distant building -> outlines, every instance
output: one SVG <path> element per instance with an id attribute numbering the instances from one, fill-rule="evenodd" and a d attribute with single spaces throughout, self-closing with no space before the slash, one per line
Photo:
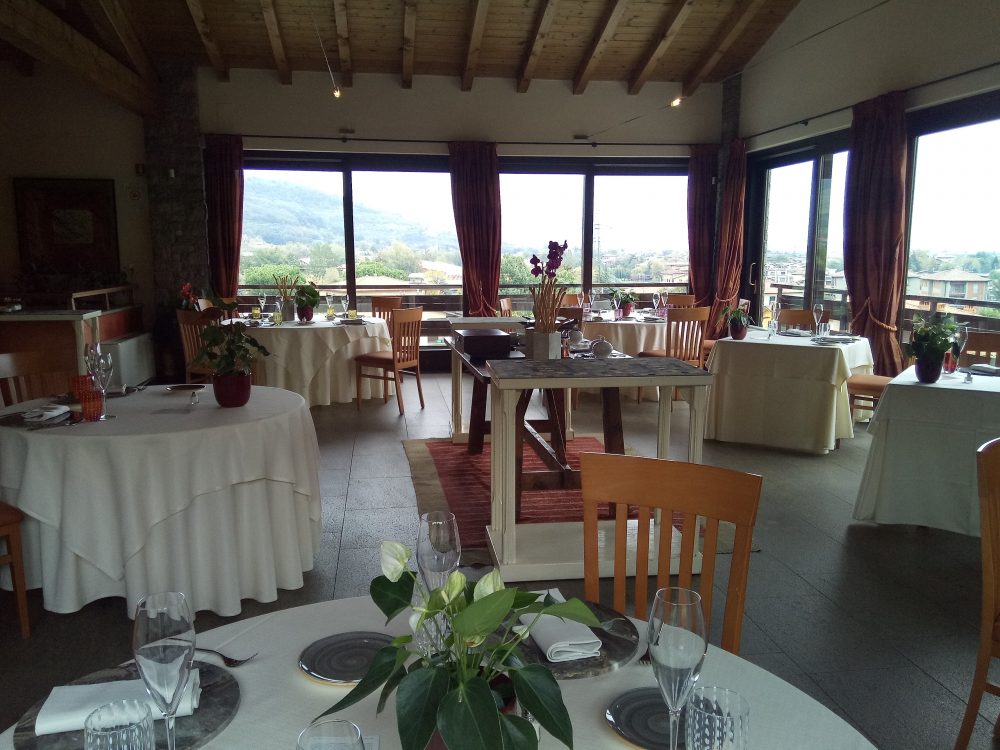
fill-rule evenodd
<path id="1" fill-rule="evenodd" d="M 910 273 L 907 280 L 906 294 L 922 296 L 962 298 L 973 300 L 986 300 L 989 278 L 988 274 L 976 273 L 960 270 L 946 270 L 948 271 Z"/>

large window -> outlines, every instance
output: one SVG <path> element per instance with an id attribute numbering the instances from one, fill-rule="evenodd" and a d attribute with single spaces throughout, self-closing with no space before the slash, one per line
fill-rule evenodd
<path id="1" fill-rule="evenodd" d="M 916 138 L 914 178 L 909 245 L 909 262 L 907 284 L 907 307 L 912 311 L 942 310 L 959 315 L 965 321 L 980 325 L 985 317 L 1000 317 L 1000 310 L 974 304 L 976 300 L 1000 301 L 1000 152 L 1000 119 L 967 126 L 924 134 Z"/>

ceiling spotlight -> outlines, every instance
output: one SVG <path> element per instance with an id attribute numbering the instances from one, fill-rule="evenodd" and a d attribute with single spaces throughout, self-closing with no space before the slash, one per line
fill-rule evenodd
<path id="1" fill-rule="evenodd" d="M 342 96 L 342 91 L 340 87 L 334 81 L 334 86 L 332 92 L 333 97 L 338 99 Z"/>
<path id="2" fill-rule="evenodd" d="M 333 86 L 331 94 L 332 92 L 333 97 L 339 99 L 342 95 L 342 91 L 333 73 L 319 30 L 314 17 L 312 20 L 316 34 L 327 69 Z"/>
<path id="3" fill-rule="evenodd" d="M 676 96 L 670 103 L 670 107 L 676 107 L 680 106 L 683 101 L 684 100 L 682 96 Z"/>

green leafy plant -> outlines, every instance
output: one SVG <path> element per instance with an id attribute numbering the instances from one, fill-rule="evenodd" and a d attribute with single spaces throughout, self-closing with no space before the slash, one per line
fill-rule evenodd
<path id="1" fill-rule="evenodd" d="M 297 286 L 294 295 L 294 303 L 296 307 L 311 307 L 315 308 L 320 303 L 320 295 L 314 283 L 310 283 Z"/>
<path id="2" fill-rule="evenodd" d="M 732 307 L 727 305 L 723 309 L 720 314 L 718 319 L 741 326 L 748 326 L 752 324 L 752 319 L 747 311 L 741 306 Z"/>
<path id="3" fill-rule="evenodd" d="M 913 319 L 913 328 L 910 340 L 905 346 L 906 353 L 912 357 L 943 360 L 945 352 L 951 349 L 955 334 L 957 329 L 957 325 L 951 316 L 935 313 L 928 318 L 924 319 L 915 315 Z"/>
<path id="4" fill-rule="evenodd" d="M 410 625 L 414 635 L 399 636 L 377 653 L 369 670 L 353 690 L 323 715 L 345 709 L 382 687 L 377 711 L 382 711 L 389 696 L 395 691 L 398 730 L 403 750 L 423 750 L 436 729 L 450 748 L 471 747 L 470 738 L 476 737 L 475 747 L 487 750 L 537 749 L 537 735 L 528 720 L 502 711 L 506 696 L 497 678 L 508 677 L 518 702 L 555 738 L 572 748 L 572 725 L 557 682 L 545 666 L 525 663 L 518 647 L 543 613 L 598 627 L 602 624 L 578 598 L 559 603 L 548 595 L 506 588 L 496 568 L 473 585 L 460 572 L 454 570 L 442 587 L 427 591 L 408 567 L 412 552 L 401 543 L 386 541 L 381 546 L 382 575 L 373 580 L 369 589 L 373 600 L 388 620 L 411 608 Z M 527 626 L 519 624 L 523 615 L 533 615 Z"/>
<path id="5" fill-rule="evenodd" d="M 635 304 L 638 298 L 634 293 L 618 288 L 613 288 L 609 290 L 609 296 L 612 301 L 617 301 L 619 306 L 627 304 Z"/>
<path id="6" fill-rule="evenodd" d="M 253 362 L 257 356 L 269 356 L 269 351 L 247 332 L 249 326 L 238 320 L 232 320 L 223 325 L 218 323 L 226 313 L 236 308 L 236 303 L 224 303 L 216 298 L 215 305 L 203 314 L 208 318 L 214 318 L 215 324 L 206 326 L 200 333 L 202 344 L 194 359 L 194 363 L 210 367 L 215 375 L 227 375 L 248 374 L 252 372 Z"/>

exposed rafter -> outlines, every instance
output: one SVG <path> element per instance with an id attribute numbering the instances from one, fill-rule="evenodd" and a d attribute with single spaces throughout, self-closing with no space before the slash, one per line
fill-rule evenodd
<path id="1" fill-rule="evenodd" d="M 592 77 L 594 72 L 626 9 L 626 0 L 615 0 L 605 16 L 600 32 L 594 39 L 575 77 L 573 90 L 573 94 L 582 94 Z"/>
<path id="2" fill-rule="evenodd" d="M 405 0 L 403 32 L 402 49 L 401 79 L 403 88 L 408 89 L 412 88 L 415 47 L 415 41 L 417 18 L 417 0 Z"/>
<path id="3" fill-rule="evenodd" d="M 20 75 L 28 77 L 33 76 L 35 71 L 35 61 L 32 57 L 16 47 L 0 39 L 0 62 L 9 62 Z"/>
<path id="4" fill-rule="evenodd" d="M 157 75 L 154 68 L 126 11 L 122 6 L 119 0 L 94 0 L 109 23 L 125 51 L 133 67 L 140 76 L 152 85 L 157 81 Z"/>
<path id="5" fill-rule="evenodd" d="M 729 49 L 740 36 L 752 18 L 767 0 L 741 0 L 732 10 L 714 38 L 706 47 L 706 52 L 685 78 L 680 95 L 684 98 L 690 97 L 702 82 L 710 75 Z"/>
<path id="6" fill-rule="evenodd" d="M 186 2 L 198 33 L 211 63 L 220 81 L 229 81 L 229 69 L 213 36 L 207 20 L 201 0 L 186 0 Z"/>
<path id="7" fill-rule="evenodd" d="M 517 91 L 524 94 L 529 88 L 537 64 L 541 57 L 549 30 L 556 15 L 556 7 L 559 0 L 545 0 L 543 7 L 537 19 L 530 48 L 522 63 L 518 77 Z"/>
<path id="8" fill-rule="evenodd" d="M 484 36 L 489 5 L 489 0 L 475 0 L 475 4 L 465 65 L 461 86 L 461 90 L 466 91 L 471 90 Z"/>
<path id="9" fill-rule="evenodd" d="M 695 5 L 695 0 L 679 0 L 675 5 L 668 9 L 662 23 L 658 39 L 647 51 L 645 58 L 635 70 L 629 81 L 628 92 L 633 95 L 638 93 L 653 73 L 657 66 L 677 37 L 679 32 Z"/>
<path id="10" fill-rule="evenodd" d="M 66 68 L 78 75 L 101 92 L 137 112 L 147 114 L 154 110 L 155 92 L 149 83 L 75 30 L 35 0 L 1 0 L 0 5 L 0 38 L 40 61 Z"/>
<path id="11" fill-rule="evenodd" d="M 260 0 L 263 18 L 267 31 L 272 52 L 281 83 L 287 85 L 292 84 L 292 73 L 288 62 L 280 27 L 276 14 L 273 0 Z"/>
<path id="12" fill-rule="evenodd" d="M 342 86 L 351 87 L 353 83 L 353 71 L 348 14 L 347 0 L 335 0 L 334 9 L 339 59 L 339 70 Z"/>

